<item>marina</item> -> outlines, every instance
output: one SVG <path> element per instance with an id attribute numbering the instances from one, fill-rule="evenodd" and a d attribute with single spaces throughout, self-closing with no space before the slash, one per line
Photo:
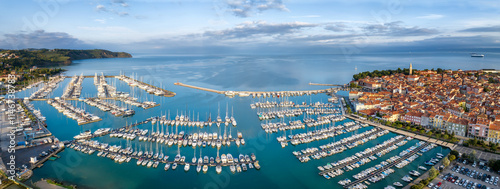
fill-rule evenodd
<path id="1" fill-rule="evenodd" d="M 82 90 L 79 98 L 68 98 L 63 101 L 74 107 L 99 117 L 105 121 L 86 124 L 80 127 L 71 127 L 79 122 L 65 121 L 65 129 L 70 129 L 73 134 L 70 138 L 62 138 L 73 142 L 66 143 L 68 148 L 61 153 L 67 155 L 77 150 L 86 161 L 80 169 L 96 165 L 103 166 L 103 172 L 109 169 L 133 171 L 146 176 L 165 175 L 180 180 L 197 178 L 201 179 L 212 175 L 232 173 L 236 176 L 242 172 L 251 177 L 261 177 L 254 169 L 262 166 L 266 168 L 259 171 L 268 174 L 276 174 L 271 167 L 281 170 L 288 169 L 287 165 L 297 166 L 291 170 L 307 173 L 301 176 L 324 187 L 351 187 L 368 188 L 385 187 L 399 181 L 401 185 L 408 185 L 400 179 L 407 174 L 415 179 L 413 170 L 423 173 L 417 166 L 426 166 L 423 161 L 429 160 L 425 153 L 417 157 L 413 155 L 398 160 L 400 151 L 417 143 L 420 138 L 409 140 L 410 135 L 387 129 L 345 113 L 345 97 L 324 93 L 285 96 L 284 93 L 265 94 L 265 98 L 224 98 L 224 95 L 212 95 L 208 92 L 202 92 L 203 97 L 189 93 L 190 89 L 174 86 L 177 93 L 175 101 L 156 95 L 113 76 L 93 71 L 93 76 L 84 76 L 81 85 Z M 74 76 L 68 77 L 45 98 L 46 102 L 33 102 L 47 120 L 65 120 L 69 116 L 55 117 L 59 111 L 51 107 L 47 102 L 53 102 L 65 92 L 70 82 L 78 81 L 82 75 L 79 71 L 74 81 Z M 366 175 L 360 174 L 364 170 L 372 170 L 373 176 L 360 181 Z M 258 156 L 258 160 L 247 162 L 245 155 L 251 156 L 251 152 Z M 271 161 L 278 154 L 284 164 L 277 164 Z M 133 116 L 123 116 L 125 110 L 134 110 Z M 229 153 L 234 161 L 238 158 L 238 163 L 228 164 Z M 133 76 L 134 79 L 147 81 L 151 78 Z M 247 182 L 247 179 L 230 177 L 240 182 Z M 384 168 L 396 160 L 400 161 L 389 168 Z M 55 128 L 56 136 L 61 136 L 61 131 Z M 245 165 L 240 161 L 239 154 L 243 155 Z M 44 173 L 51 171 L 41 167 Z M 38 88 L 43 87 L 44 83 L 38 84 Z M 268 88 L 269 91 L 280 91 Z M 378 164 L 378 168 L 370 169 Z M 263 151 L 259 146 L 265 146 Z"/>

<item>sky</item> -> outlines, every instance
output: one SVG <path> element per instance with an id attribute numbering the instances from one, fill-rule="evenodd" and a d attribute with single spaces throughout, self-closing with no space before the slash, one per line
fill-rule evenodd
<path id="1" fill-rule="evenodd" d="M 360 0 L 353 1 L 339 0 L 153 0 L 24 0 L 20 1 L 0 0 L 0 48 L 7 49 L 40 48 L 103 49 L 136 53 L 293 53 L 356 53 L 376 51 L 465 50 L 473 51 L 477 49 L 500 49 L 500 1 L 488 0 Z"/>

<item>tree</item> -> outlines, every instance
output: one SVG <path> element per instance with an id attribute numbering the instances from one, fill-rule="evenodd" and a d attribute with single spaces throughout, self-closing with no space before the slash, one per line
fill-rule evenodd
<path id="1" fill-rule="evenodd" d="M 474 150 L 468 155 L 469 159 L 469 160 L 474 161 L 476 161 L 477 157 L 476 154 L 478 153 Z"/>
<path id="2" fill-rule="evenodd" d="M 397 124 L 397 128 L 402 128 L 403 125 L 401 124 Z"/>
<path id="3" fill-rule="evenodd" d="M 442 137 L 446 140 L 450 139 L 449 138 L 449 135 L 447 134 L 446 134 Z"/>
<path id="4" fill-rule="evenodd" d="M 425 134 L 425 130 L 423 129 L 419 131 L 421 135 L 422 134 Z"/>
<path id="5" fill-rule="evenodd" d="M 456 158 L 456 156 L 454 155 L 449 155 L 448 158 L 450 161 L 454 161 Z M 450 152 L 450 154 L 451 154 L 451 153 Z"/>
<path id="6" fill-rule="evenodd" d="M 496 143 L 491 142 L 490 145 L 490 150 L 494 152 L 496 152 L 498 147 L 498 144 Z"/>
<path id="7" fill-rule="evenodd" d="M 430 167 L 432 168 L 429 170 L 429 176 L 430 178 L 434 178 L 439 174 L 438 169 L 437 171 L 434 167 Z"/>
<path id="8" fill-rule="evenodd" d="M 413 132 L 416 132 L 418 130 L 415 128 L 411 128 L 412 133 Z"/>
<path id="9" fill-rule="evenodd" d="M 443 164 L 445 167 L 449 165 L 450 163 L 450 159 L 449 161 L 446 157 L 443 161 Z"/>

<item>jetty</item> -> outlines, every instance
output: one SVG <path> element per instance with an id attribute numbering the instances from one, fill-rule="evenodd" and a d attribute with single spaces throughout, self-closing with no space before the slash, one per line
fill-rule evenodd
<path id="1" fill-rule="evenodd" d="M 377 133 L 383 130 L 379 128 L 375 128 L 373 131 L 371 130 L 364 132 L 347 139 L 348 140 L 343 140 L 336 142 L 331 145 L 321 145 L 326 147 L 321 149 L 322 150 L 317 150 L 312 152 L 308 152 L 295 155 L 298 159 L 314 155 L 315 154 L 320 154 L 324 152 L 327 152 L 336 148 L 342 146 L 358 141 L 363 137 L 365 138 L 369 138 L 370 137 L 379 134 Z"/>
<path id="2" fill-rule="evenodd" d="M 147 83 L 145 83 L 134 78 L 129 77 L 124 75 L 119 75 L 114 77 L 125 82 L 129 85 L 134 87 L 136 86 L 142 89 L 151 94 L 158 96 L 172 97 L 176 95 L 176 93 L 164 89 Z"/>
<path id="3" fill-rule="evenodd" d="M 148 157 L 148 155 L 135 155 L 129 151 L 125 149 L 121 149 L 120 147 L 111 149 L 112 146 L 108 146 L 107 148 L 101 148 L 99 145 L 95 146 L 89 143 L 92 141 L 85 141 L 83 142 L 73 142 L 69 147 L 82 152 L 89 154 L 91 154 L 97 151 L 102 152 L 107 152 L 107 157 L 111 158 L 116 160 L 115 157 L 123 157 L 152 162 L 157 162 L 167 164 L 172 164 L 176 163 L 179 165 L 184 165 L 188 164 L 191 166 L 195 166 L 199 165 L 203 166 L 206 165 L 212 167 L 219 166 L 217 165 L 224 166 L 230 166 L 234 165 L 241 166 L 245 166 L 244 171 L 247 164 L 254 164 L 260 162 L 254 158 L 249 158 L 249 155 L 244 156 L 240 154 L 240 158 L 241 156 L 245 157 L 234 162 L 212 162 L 213 156 L 211 162 L 196 162 L 194 163 L 186 161 L 180 160 L 169 160 L 169 156 L 164 156 L 168 158 L 161 158 Z"/>
<path id="4" fill-rule="evenodd" d="M 227 91 L 223 91 L 212 89 L 201 87 L 186 84 L 179 82 L 177 82 L 173 85 L 177 85 L 190 88 L 206 91 L 215 93 L 220 94 L 225 94 L 226 96 L 233 97 L 239 95 L 237 96 L 244 97 L 248 96 L 257 97 L 276 97 L 295 96 L 312 95 L 310 94 L 327 93 L 332 92 L 338 90 L 338 89 L 333 88 L 327 89 L 313 90 L 291 91 L 231 91 L 233 90 Z"/>
<path id="5" fill-rule="evenodd" d="M 319 172 L 319 175 L 327 174 L 329 172 L 334 172 L 339 169 L 342 169 L 348 166 L 351 166 L 355 164 L 360 160 L 366 158 L 367 158 L 380 152 L 387 149 L 383 147 L 388 147 L 396 144 L 406 139 L 405 137 L 401 137 L 389 143 L 385 144 L 382 146 L 381 146 L 375 150 L 368 153 L 364 154 L 360 156 L 357 156 L 349 161 L 344 162 L 336 166 L 331 169 L 328 169 L 324 171 Z"/>
<path id="6" fill-rule="evenodd" d="M 342 87 L 346 87 L 345 83 L 344 85 L 334 84 L 327 84 L 313 83 L 310 82 L 309 85 L 325 86 L 333 86 Z"/>

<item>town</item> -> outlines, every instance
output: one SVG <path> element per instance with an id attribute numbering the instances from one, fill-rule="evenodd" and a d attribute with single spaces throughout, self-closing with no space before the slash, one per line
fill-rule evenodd
<path id="1" fill-rule="evenodd" d="M 351 85 L 363 89 L 349 92 L 349 96 L 355 112 L 361 115 L 375 117 L 387 122 L 401 122 L 425 128 L 428 132 L 432 129 L 445 132 L 460 139 L 474 138 L 494 143 L 500 143 L 500 119 L 496 119 L 500 113 L 499 101 L 500 97 L 498 93 L 500 89 L 499 77 L 496 70 L 473 70 L 469 71 L 457 70 L 430 70 L 412 71 L 411 63 L 408 75 L 402 73 L 373 77 L 368 77 L 352 81 Z"/>

